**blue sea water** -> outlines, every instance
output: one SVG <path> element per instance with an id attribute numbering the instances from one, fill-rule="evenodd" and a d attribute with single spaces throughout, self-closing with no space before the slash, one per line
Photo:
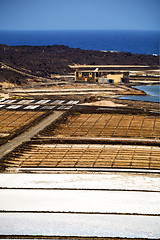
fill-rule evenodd
<path id="1" fill-rule="evenodd" d="M 160 31 L 148 31 L 114 30 L 67 30 L 33 31 L 21 31 L 13 30 L 15 31 L 4 30 L 0 30 L 0 44 L 6 44 L 11 46 L 22 45 L 29 45 L 33 46 L 40 45 L 38 46 L 47 45 L 65 45 L 74 48 L 80 48 L 86 50 L 93 50 L 116 51 L 121 51 L 142 54 L 151 54 L 149 55 L 155 54 L 159 55 Z"/>
<path id="2" fill-rule="evenodd" d="M 143 91 L 147 93 L 147 95 L 145 96 L 141 95 L 137 96 L 131 95 L 133 96 L 127 96 L 121 97 L 118 99 L 133 100 L 144 101 L 155 102 L 159 102 L 160 104 L 160 85 L 147 85 L 143 86 L 135 86 L 135 88 Z"/>

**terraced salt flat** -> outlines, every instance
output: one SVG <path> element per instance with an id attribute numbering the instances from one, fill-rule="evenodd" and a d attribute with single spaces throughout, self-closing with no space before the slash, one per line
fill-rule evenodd
<path id="1" fill-rule="evenodd" d="M 125 114 L 104 114 L 76 114 L 69 116 L 66 122 L 59 125 L 56 129 L 54 125 L 50 126 L 41 133 L 41 136 L 53 136 L 66 137 L 64 136 L 71 137 L 121 137 L 145 139 L 146 138 L 153 138 L 155 139 L 160 137 L 160 117 L 156 116 L 137 115 Z"/>
<path id="2" fill-rule="evenodd" d="M 69 214 L 71 213 L 62 214 L 54 213 L 56 214 L 38 213 L 1 213 L 0 215 L 1 221 L 0 226 L 2 235 L 23 235 L 21 236 L 29 235 L 36 236 L 34 235 L 47 236 L 61 236 L 61 237 L 65 236 L 98 237 L 111 237 L 136 238 L 159 239 L 160 235 L 159 229 L 160 225 L 160 217 L 152 216 L 129 216 L 107 215 L 97 214 L 93 215 L 89 214 Z"/>
<path id="3" fill-rule="evenodd" d="M 48 236 L 53 238 L 58 236 L 62 239 L 72 236 L 72 238 L 81 237 L 85 238 L 90 237 L 136 238 L 159 239 L 160 235 L 159 231 L 160 223 L 160 196 L 159 174 L 147 173 L 143 174 L 125 173 L 88 173 L 83 174 L 79 173 L 65 173 L 58 172 L 50 174 L 20 174 L 6 173 L 0 175 L 0 193 L 1 197 L 0 214 L 0 228 L 1 238 L 6 237 L 9 239 L 11 236 L 15 235 L 22 239 L 28 237 L 33 238 L 36 236 L 43 236 L 43 240 Z"/>
<path id="4" fill-rule="evenodd" d="M 20 111 L 16 110 L 11 111 L 5 110 L 0 110 L 0 137 L 12 135 L 18 130 L 23 128 L 25 126 L 33 121 L 37 118 L 44 114 L 44 112 L 38 111 L 40 112 L 30 111 Z M 16 109 L 17 105 L 13 105 L 15 109 Z"/>
<path id="5" fill-rule="evenodd" d="M 108 189 L 115 190 L 123 190 L 128 189 L 126 190 L 141 191 L 160 191 L 160 178 L 159 174 L 151 173 L 148 174 L 144 173 L 134 173 L 120 172 L 113 173 L 115 172 L 98 173 L 94 172 L 77 174 L 75 173 L 71 173 L 67 174 L 62 171 L 62 175 L 61 172 L 49 174 L 40 173 L 38 174 L 29 174 L 25 173 L 21 174 L 13 173 L 6 173 L 0 174 L 0 189 L 10 189 L 14 188 L 16 189 L 20 188 L 25 189 L 45 189 L 43 188 L 52 189 L 83 189 L 81 190 L 88 189 L 99 189 L 104 190 Z"/>
<path id="6" fill-rule="evenodd" d="M 9 190 L 4 189 L 0 189 L 1 200 L 1 205 L 0 207 L 1 211 L 44 211 L 61 212 L 96 213 L 136 214 L 153 215 L 160 215 L 160 192 L 149 192 L 115 191 L 77 190 L 58 190 L 60 189 L 50 191 L 48 190 L 33 190 L 19 189 L 17 190 L 13 189 Z"/>
<path id="7" fill-rule="evenodd" d="M 10 100 L 2 99 L 0 102 L 0 109 L 14 110 L 35 110 L 41 111 L 42 110 L 49 110 L 53 109 L 55 110 L 59 110 L 63 109 L 64 110 L 68 110 L 74 106 L 75 105 L 79 103 L 79 101 L 75 100 L 38 100 L 17 100 Z"/>
<path id="8" fill-rule="evenodd" d="M 122 145 L 87 144 L 35 144 L 31 143 L 26 146 L 21 147 L 15 151 L 8 157 L 4 160 L 4 164 L 8 167 L 23 168 L 28 168 L 32 167 L 39 168 L 50 168 L 59 167 L 66 168 L 64 167 L 83 168 L 120 168 L 137 169 L 135 168 L 146 169 L 160 169 L 160 148 L 152 146 Z"/>
<path id="9" fill-rule="evenodd" d="M 54 99 L 52 100 L 45 100 L 41 99 L 37 100 L 32 99 L 28 100 L 15 100 L 5 99 L 1 99 L 0 101 L 0 105 L 5 104 L 12 104 L 17 105 L 15 104 L 24 105 L 30 104 L 35 105 L 59 105 L 63 104 L 70 105 L 75 105 L 79 103 L 79 101 L 75 100 L 57 100 L 59 99 L 55 100 Z"/>

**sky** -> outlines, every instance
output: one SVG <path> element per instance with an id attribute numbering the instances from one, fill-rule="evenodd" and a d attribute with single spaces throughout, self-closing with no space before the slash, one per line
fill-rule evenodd
<path id="1" fill-rule="evenodd" d="M 87 29 L 96 30 L 104 30 L 102 29 L 111 30 L 156 30 L 160 31 L 160 0 L 0 0 L 0 30 L 89 30 Z"/>

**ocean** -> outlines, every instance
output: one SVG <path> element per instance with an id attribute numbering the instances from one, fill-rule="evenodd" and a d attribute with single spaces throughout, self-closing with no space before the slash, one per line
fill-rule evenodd
<path id="1" fill-rule="evenodd" d="M 147 93 L 147 95 L 145 96 L 141 95 L 137 96 L 134 95 L 130 96 L 125 96 L 118 98 L 120 99 L 131 100 L 146 101 L 152 102 L 156 102 L 160 103 L 160 85 L 148 85 L 144 86 L 135 86 L 135 88 L 143 91 Z"/>
<path id="2" fill-rule="evenodd" d="M 46 31 L 48 30 L 41 31 L 35 30 L 37 31 L 29 31 L 31 30 L 26 31 L 20 30 L 22 31 L 13 30 L 15 31 L 4 30 L 0 30 L 0 44 L 5 44 L 10 46 L 23 45 L 39 46 L 48 45 L 64 45 L 68 46 L 72 48 L 78 48 L 86 50 L 91 50 L 114 51 L 121 51 L 142 54 L 148 54 L 150 55 L 155 54 L 159 55 L 160 41 L 160 31 L 142 31 L 120 30 L 54 30 Z"/>

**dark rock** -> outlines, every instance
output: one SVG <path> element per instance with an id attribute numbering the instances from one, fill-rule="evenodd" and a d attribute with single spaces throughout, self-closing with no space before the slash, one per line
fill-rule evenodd
<path id="1" fill-rule="evenodd" d="M 0 45 L 0 61 L 3 63 L 21 70 L 26 69 L 22 71 L 29 71 L 29 73 L 43 77 L 50 76 L 52 72 L 59 74 L 64 74 L 73 73 L 74 70 L 68 67 L 68 65 L 79 64 L 105 65 L 112 65 L 116 64 L 121 65 L 149 65 L 155 67 L 157 67 L 159 63 L 159 59 L 158 56 L 134 54 L 122 52 L 107 52 L 88 50 L 82 50 L 78 48 L 70 48 L 67 46 L 62 45 L 44 46 L 14 46 Z M 14 75 L 13 71 L 10 72 L 0 71 L 0 80 L 1 80 L 7 77 L 8 81 L 17 83 L 24 82 L 25 78 L 21 74 Z"/>

